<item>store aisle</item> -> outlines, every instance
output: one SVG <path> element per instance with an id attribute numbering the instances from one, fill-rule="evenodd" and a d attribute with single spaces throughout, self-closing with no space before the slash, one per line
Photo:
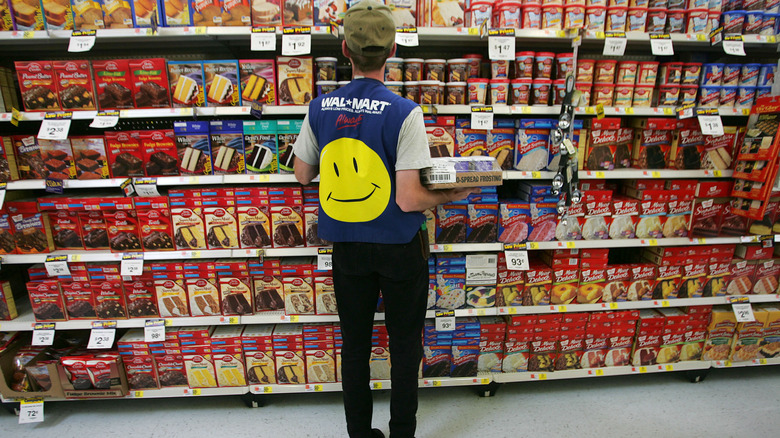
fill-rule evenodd
<path id="1" fill-rule="evenodd" d="M 595 437 L 718 437 L 775 436 L 780 428 L 780 367 L 757 367 L 738 369 L 713 370 L 703 383 L 689 384 L 683 372 L 502 385 L 494 398 L 477 398 L 474 388 L 431 388 L 422 390 L 418 438 L 479 437 L 556 437 L 560 436 Z M 344 423 L 339 393 L 271 395 L 268 406 L 257 409 L 247 409 L 239 397 L 62 402 L 47 404 L 45 408 L 46 423 L 36 425 L 18 425 L 16 417 L 0 411 L 0 429 L 2 437 L 124 437 L 132 435 L 142 437 L 185 437 L 189 438 L 223 436 L 240 437 L 343 437 Z M 375 425 L 387 432 L 389 392 L 375 393 Z"/>

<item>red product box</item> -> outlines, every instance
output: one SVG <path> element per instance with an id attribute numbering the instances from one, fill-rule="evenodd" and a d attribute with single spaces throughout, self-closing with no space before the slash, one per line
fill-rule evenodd
<path id="1" fill-rule="evenodd" d="M 623 187 L 630 188 L 634 189 L 638 191 L 649 190 L 665 190 L 665 181 L 658 179 L 637 179 L 635 180 L 629 180 L 625 181 L 622 185 Z"/>
<path id="2" fill-rule="evenodd" d="M 146 176 L 164 176 L 179 175 L 177 163 L 177 149 L 173 130 L 152 130 L 150 131 L 139 131 L 139 136 L 143 152 L 144 168 Z"/>
<path id="3" fill-rule="evenodd" d="M 118 210 L 114 211 L 107 211 L 103 213 L 107 224 L 107 228 L 110 250 L 114 252 L 141 251 L 142 249 L 139 237 L 138 218 L 135 210 Z"/>
<path id="4" fill-rule="evenodd" d="M 150 279 L 139 279 L 131 281 L 126 281 L 123 285 L 127 312 L 130 318 L 148 318 L 159 317 L 159 313 L 157 308 L 154 281 Z"/>
<path id="5" fill-rule="evenodd" d="M 44 111 L 61 110 L 54 71 L 51 61 L 42 61 L 20 62 L 18 61 L 14 63 L 17 74 L 19 86 L 25 111 Z"/>
<path id="6" fill-rule="evenodd" d="M 83 230 L 83 240 L 85 249 L 90 250 L 109 250 L 109 245 L 106 222 L 102 211 L 92 210 L 94 211 L 87 211 L 79 212 L 79 222 Z M 85 205 L 86 208 L 90 208 L 97 207 L 96 203 L 91 205 Z"/>
<path id="7" fill-rule="evenodd" d="M 280 206 L 272 205 L 270 209 L 273 243 L 273 247 L 297 247 L 304 246 L 304 227 L 302 211 L 302 206 L 284 205 Z M 465 224 L 463 224 L 463 237 L 465 240 Z"/>
<path id="8" fill-rule="evenodd" d="M 617 149 L 618 129 L 594 129 L 590 133 L 590 142 L 588 146 L 586 168 L 590 170 L 613 170 L 616 166 L 615 161 L 615 157 Z"/>
<path id="9" fill-rule="evenodd" d="M 70 60 L 66 61 L 53 61 L 53 68 L 55 76 L 55 81 L 57 85 L 60 105 L 63 110 L 93 110 L 97 109 L 95 102 L 91 70 L 89 61 L 85 60 Z"/>
<path id="10" fill-rule="evenodd" d="M 724 262 L 714 263 L 710 261 L 705 282 L 703 289 L 702 296 L 705 297 L 722 296 L 726 295 L 726 286 L 729 282 L 730 278 L 731 259 L 728 259 Z"/>
<path id="11" fill-rule="evenodd" d="M 0 212 L 0 254 L 12 254 L 17 252 L 14 239 L 14 232 L 11 219 L 9 214 L 5 212 Z"/>
<path id="12" fill-rule="evenodd" d="M 253 283 L 250 277 L 228 276 L 219 278 L 220 295 L 222 306 L 222 315 L 235 315 L 254 314 L 252 290 Z"/>
<path id="13" fill-rule="evenodd" d="M 566 304 L 570 304 L 575 300 L 579 284 L 579 269 L 562 268 L 553 270 L 552 283 L 552 288 L 550 292 L 550 304 L 557 305 Z"/>
<path id="14" fill-rule="evenodd" d="M 168 197 L 162 196 L 160 197 L 148 197 L 134 198 L 138 222 L 139 236 L 145 251 L 174 250 L 172 235 L 173 236 L 172 226 L 169 207 Z"/>
<path id="15" fill-rule="evenodd" d="M 48 178 L 57 179 L 72 179 L 76 177 L 76 172 L 73 160 L 73 155 L 71 147 L 70 140 L 38 140 L 41 157 L 43 164 L 49 172 Z"/>
<path id="16" fill-rule="evenodd" d="M 682 267 L 678 265 L 673 265 L 669 266 L 659 266 L 656 284 L 653 290 L 652 299 L 661 299 L 676 298 L 677 296 L 681 281 L 682 275 Z"/>
<path id="17" fill-rule="evenodd" d="M 621 126 L 621 119 L 617 117 L 613 118 L 591 119 L 591 130 L 612 129 L 619 129 Z"/>
<path id="18" fill-rule="evenodd" d="M 510 316 L 505 316 L 504 318 L 507 323 L 508 327 L 517 326 L 531 326 L 535 325 L 538 321 L 539 315 L 514 315 Z"/>
<path id="19" fill-rule="evenodd" d="M 656 266 L 649 264 L 635 264 L 631 266 L 631 281 L 627 289 L 627 301 L 631 301 L 648 300 L 652 299 L 652 291 L 655 286 L 657 273 Z"/>
<path id="20" fill-rule="evenodd" d="M 88 282 L 63 282 L 61 285 L 63 297 L 68 315 L 68 319 L 72 320 L 81 319 L 97 319 L 95 308 L 95 304 L 90 283 Z"/>
<path id="21" fill-rule="evenodd" d="M 610 265 L 605 268 L 606 282 L 602 299 L 605 302 L 611 302 L 626 301 L 627 297 L 627 291 L 630 284 L 629 280 L 631 275 L 630 265 Z"/>
<path id="22" fill-rule="evenodd" d="M 753 294 L 773 294 L 777 292 L 778 286 L 778 278 L 780 278 L 780 259 L 770 259 L 772 260 L 762 261 L 757 263 L 754 276 Z"/>
<path id="23" fill-rule="evenodd" d="M 162 108 L 171 107 L 168 86 L 169 84 L 167 74 L 166 61 L 162 58 L 153 58 L 149 59 L 130 60 L 128 64 L 132 83 L 132 92 L 136 108 Z"/>
<path id="24" fill-rule="evenodd" d="M 143 162 L 143 151 L 139 135 L 137 131 L 122 131 L 120 132 L 106 132 L 105 135 L 109 161 L 111 176 L 116 178 L 129 176 L 138 177 L 144 177 Z"/>
<path id="25" fill-rule="evenodd" d="M 10 137 L 13 148 L 13 155 L 16 157 L 18 170 L 20 179 L 42 179 L 48 177 L 49 173 L 49 169 L 43 163 L 40 146 L 36 137 L 31 135 L 15 135 Z"/>
<path id="26" fill-rule="evenodd" d="M 600 302 L 604 294 L 604 288 L 606 285 L 606 269 L 583 269 L 580 273 L 580 277 L 579 286 L 577 294 L 577 302 L 579 303 L 592 304 Z"/>
<path id="27" fill-rule="evenodd" d="M 582 201 L 586 208 L 586 215 L 591 216 L 600 216 L 609 215 L 611 211 L 612 197 L 612 190 L 591 190 L 583 193 L 583 201 Z"/>
<path id="28" fill-rule="evenodd" d="M 98 319 L 105 319 L 109 320 L 118 319 L 127 319 L 128 315 L 125 304 L 125 295 L 121 281 L 91 281 L 91 285 L 95 309 Z"/>
<path id="29" fill-rule="evenodd" d="M 115 59 L 113 60 L 98 60 L 92 61 L 92 68 L 94 76 L 94 81 L 98 103 L 100 110 L 112 110 L 133 108 L 134 104 L 132 96 L 133 83 L 131 79 L 129 67 L 129 61 L 124 59 Z"/>
<path id="30" fill-rule="evenodd" d="M 50 220 L 52 226 L 53 240 L 57 249 L 85 249 L 82 240 L 82 227 L 79 222 L 79 213 L 75 211 L 59 210 L 49 214 Z"/>
<path id="31" fill-rule="evenodd" d="M 735 253 L 736 256 L 746 260 L 762 260 L 771 258 L 773 254 L 773 247 L 764 248 L 762 244 L 740 244 L 736 246 Z"/>
<path id="32" fill-rule="evenodd" d="M 613 216 L 621 216 L 638 215 L 640 208 L 640 201 L 636 199 L 620 195 L 621 196 L 614 196 L 612 202 L 612 212 Z"/>
<path id="33" fill-rule="evenodd" d="M 747 218 L 734 213 L 735 209 L 738 209 L 740 204 L 740 200 L 734 199 L 724 205 L 723 212 L 721 218 L 721 234 L 731 236 L 743 236 L 747 234 L 748 227 Z"/>
<path id="34" fill-rule="evenodd" d="M 667 181 L 665 189 L 672 191 L 672 196 L 680 196 L 679 192 L 693 192 L 690 197 L 692 198 L 696 195 L 696 191 L 699 184 L 697 180 L 693 179 L 683 179 L 679 180 L 671 180 Z"/>
<path id="35" fill-rule="evenodd" d="M 726 181 L 699 181 L 696 191 L 696 197 L 708 198 L 723 197 L 730 196 L 734 183 L 735 182 L 731 180 Z"/>
<path id="36" fill-rule="evenodd" d="M 692 236 L 697 236 L 714 237 L 720 234 L 723 209 L 729 205 L 722 202 L 717 202 L 713 199 L 696 199 L 694 203 L 690 227 Z"/>
<path id="37" fill-rule="evenodd" d="M 202 198 L 203 204 L 203 211 L 206 233 L 206 240 L 209 249 L 239 248 L 238 235 L 238 225 L 236 217 L 235 199 L 231 198 Z"/>
<path id="38" fill-rule="evenodd" d="M 155 364 L 159 382 L 161 387 L 165 387 L 188 386 L 188 380 L 186 376 L 186 370 L 182 354 L 180 350 L 164 350 L 159 350 L 162 354 L 154 354 Z"/>
<path id="39" fill-rule="evenodd" d="M 27 254 L 48 253 L 54 251 L 54 242 L 50 230 L 51 230 L 48 213 L 37 213 L 37 202 L 10 201 L 5 204 L 9 212 L 14 231 L 14 238 L 18 254 Z"/>
<path id="40" fill-rule="evenodd" d="M 526 271 L 526 278 L 525 287 L 523 291 L 523 305 L 545 305 L 550 303 L 550 292 L 552 288 L 552 276 L 553 270 L 547 266 L 540 263 L 532 263 L 528 271 Z"/>
<path id="41" fill-rule="evenodd" d="M 55 280 L 48 280 L 44 281 L 27 283 L 27 288 L 35 320 L 40 322 L 51 321 L 63 321 L 67 320 L 64 301 L 60 289 L 59 281 Z"/>
<path id="42" fill-rule="evenodd" d="M 702 296 L 703 288 L 703 284 L 706 280 L 707 267 L 707 263 L 694 263 L 683 266 L 681 282 L 677 296 L 679 298 L 697 298 Z"/>
<path id="43" fill-rule="evenodd" d="M 123 361 L 128 383 L 128 387 L 132 390 L 155 389 L 159 388 L 157 369 L 154 356 L 147 354 L 143 355 L 135 355 L 131 357 L 123 356 Z"/>

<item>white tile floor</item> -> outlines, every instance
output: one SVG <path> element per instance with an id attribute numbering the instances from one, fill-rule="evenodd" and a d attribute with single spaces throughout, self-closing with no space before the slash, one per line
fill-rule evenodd
<path id="1" fill-rule="evenodd" d="M 780 426 L 780 366 L 752 368 L 713 370 L 703 383 L 690 384 L 683 373 L 669 373 L 586 379 L 507 384 L 501 386 L 494 398 L 477 398 L 474 388 L 421 388 L 418 438 L 479 437 L 648 437 L 776 437 Z M 340 393 L 270 395 L 266 407 L 254 409 L 246 408 L 240 397 L 198 397 L 182 399 L 149 399 L 98 401 L 54 402 L 45 405 L 45 423 L 36 425 L 17 425 L 17 418 L 4 411 L 0 411 L 0 437 L 126 437 L 132 434 L 141 437 L 285 437 L 345 437 Z M 374 424 L 387 432 L 389 391 L 375 393 Z"/>

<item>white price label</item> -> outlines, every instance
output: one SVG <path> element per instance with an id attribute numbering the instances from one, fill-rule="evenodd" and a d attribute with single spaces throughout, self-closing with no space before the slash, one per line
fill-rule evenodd
<path id="1" fill-rule="evenodd" d="M 397 32 L 395 40 L 397 45 L 409 47 L 415 47 L 419 46 L 419 40 L 418 33 L 414 32 Z"/>
<path id="2" fill-rule="evenodd" d="M 120 116 L 97 115 L 93 120 L 89 126 L 92 128 L 102 129 L 109 128 L 116 126 Z"/>
<path id="3" fill-rule="evenodd" d="M 113 345 L 116 332 L 116 329 L 91 329 L 89 341 L 87 348 L 90 349 L 110 349 Z"/>
<path id="4" fill-rule="evenodd" d="M 678 119 L 681 119 L 679 120 L 690 118 L 694 116 L 693 107 L 688 107 L 690 108 L 685 108 L 679 111 L 678 115 Z"/>
<path id="5" fill-rule="evenodd" d="M 611 37 L 606 37 L 603 51 L 603 55 L 608 56 L 624 56 L 625 51 L 627 44 L 627 38 Z"/>
<path id="6" fill-rule="evenodd" d="M 68 52 L 85 52 L 90 51 L 93 47 L 96 41 L 96 36 L 92 35 L 90 36 L 71 36 L 68 48 Z"/>
<path id="7" fill-rule="evenodd" d="M 489 60 L 504 60 L 513 61 L 515 58 L 515 44 L 516 40 L 514 36 L 488 36 L 489 54 Z M 471 128 L 474 129 L 481 129 L 479 128 Z"/>
<path id="8" fill-rule="evenodd" d="M 528 255 L 527 251 L 517 250 L 519 251 L 505 251 L 505 255 L 507 267 L 508 270 L 520 270 L 522 271 L 529 270 L 529 262 Z"/>
<path id="9" fill-rule="evenodd" d="M 493 129 L 493 112 L 471 112 L 471 129 L 488 130 Z"/>
<path id="10" fill-rule="evenodd" d="M 56 261 L 46 261 L 45 266 L 47 273 L 49 277 L 70 276 L 71 274 L 66 260 Z"/>
<path id="11" fill-rule="evenodd" d="M 744 43 L 741 38 L 738 40 L 725 40 L 722 42 L 724 53 L 735 56 L 747 56 L 744 47 Z"/>
<path id="12" fill-rule="evenodd" d="M 251 51 L 276 51 L 276 37 L 275 33 L 257 32 L 251 34 L 250 39 L 251 44 L 250 47 Z"/>
<path id="13" fill-rule="evenodd" d="M 311 53 L 311 34 L 287 34 L 282 36 L 282 55 L 285 56 L 307 55 Z"/>
<path id="14" fill-rule="evenodd" d="M 448 312 L 436 312 L 435 323 L 435 331 L 455 331 L 455 318 L 453 310 Z"/>
<path id="15" fill-rule="evenodd" d="M 656 56 L 670 56 L 674 55 L 673 43 L 671 39 L 661 38 L 656 39 L 651 39 L 650 41 L 652 54 Z"/>
<path id="16" fill-rule="evenodd" d="M 750 303 L 736 303 L 731 305 L 736 318 L 737 322 L 750 322 L 755 321 L 755 317 Z"/>
<path id="17" fill-rule="evenodd" d="M 133 187 L 135 192 L 138 196 L 145 197 L 152 197 L 161 196 L 157 188 L 157 182 L 156 178 L 136 178 L 133 182 Z"/>
<path id="18" fill-rule="evenodd" d="M 44 421 L 44 410 L 43 401 L 39 399 L 30 401 L 24 400 L 20 402 L 19 420 L 19 424 L 24 424 L 42 422 Z"/>
<path id="19" fill-rule="evenodd" d="M 151 342 L 160 342 L 164 341 L 165 337 L 165 320 L 161 319 L 155 320 L 147 320 L 144 329 L 144 341 L 148 343 Z"/>
<path id="20" fill-rule="evenodd" d="M 67 140 L 69 130 L 71 123 L 71 119 L 44 119 L 41 123 L 37 138 L 43 140 Z"/>
<path id="21" fill-rule="evenodd" d="M 126 259 L 124 257 L 121 262 L 120 269 L 120 276 L 138 276 L 142 275 L 143 271 L 143 257 L 134 257 Z"/>
<path id="22" fill-rule="evenodd" d="M 333 270 L 332 259 L 332 254 L 318 254 L 317 263 L 317 270 Z"/>
<path id="23" fill-rule="evenodd" d="M 702 134 L 710 136 L 720 136 L 724 135 L 724 130 L 722 122 L 720 115 L 699 115 L 698 120 L 701 128 Z"/>
<path id="24" fill-rule="evenodd" d="M 32 346 L 49 346 L 53 344 L 54 337 L 55 333 L 55 329 L 37 329 L 33 331 Z"/>

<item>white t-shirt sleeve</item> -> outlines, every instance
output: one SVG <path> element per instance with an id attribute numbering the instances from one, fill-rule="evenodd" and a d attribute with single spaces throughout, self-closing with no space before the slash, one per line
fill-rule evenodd
<path id="1" fill-rule="evenodd" d="M 308 112 L 305 117 L 299 134 L 293 146 L 293 151 L 296 156 L 308 164 L 314 166 L 319 166 L 319 161 L 320 149 L 315 136 L 311 128 L 308 115 Z"/>
<path id="2" fill-rule="evenodd" d="M 419 106 L 412 110 L 404 121 L 399 133 L 397 150 L 398 152 L 395 167 L 396 171 L 428 168 L 432 166 L 427 138 L 422 111 Z"/>

